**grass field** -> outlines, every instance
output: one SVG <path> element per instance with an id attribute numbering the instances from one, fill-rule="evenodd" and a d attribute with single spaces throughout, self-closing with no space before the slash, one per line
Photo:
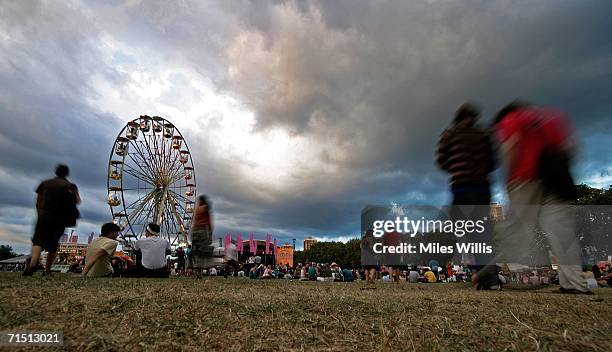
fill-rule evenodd
<path id="1" fill-rule="evenodd" d="M 361 283 L 328 283 L 273 280 L 268 281 L 217 278 L 197 280 L 187 278 L 155 279 L 88 279 L 58 274 L 52 281 L 38 277 L 24 278 L 14 273 L 0 273 L 0 330 L 60 330 L 65 334 L 65 350 L 116 351 L 183 350 L 256 351 L 287 351 L 310 350 L 341 351 L 351 350 L 464 351 L 525 351 L 540 350 L 563 351 L 612 351 L 612 289 L 598 289 L 595 296 L 555 294 L 552 288 L 533 290 L 475 291 L 461 284 L 378 284 L 375 289 L 361 290 Z"/>

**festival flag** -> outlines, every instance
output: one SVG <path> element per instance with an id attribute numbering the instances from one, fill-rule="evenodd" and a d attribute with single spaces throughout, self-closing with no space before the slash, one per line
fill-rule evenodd
<path id="1" fill-rule="evenodd" d="M 243 251 L 243 245 L 242 238 L 240 232 L 239 234 L 238 232 L 236 241 L 237 243 L 237 251 L 240 253 L 244 252 Z"/>
<path id="2" fill-rule="evenodd" d="M 271 238 L 270 234 L 266 234 L 265 247 L 265 253 L 266 255 L 270 254 L 270 244 Z"/>
<path id="3" fill-rule="evenodd" d="M 274 251 L 274 255 L 276 255 L 277 254 L 278 246 L 277 240 L 278 239 L 274 238 L 273 247 Z"/>
<path id="4" fill-rule="evenodd" d="M 78 243 L 78 235 L 76 234 L 74 234 L 74 230 L 72 230 L 71 233 L 70 242 L 73 243 Z"/>
<path id="5" fill-rule="evenodd" d="M 231 243 L 231 233 L 228 232 L 225 236 L 224 241 L 224 248 L 227 250 L 229 247 Z"/>
<path id="6" fill-rule="evenodd" d="M 64 233 L 61 237 L 60 242 L 63 243 L 67 243 L 68 241 L 68 234 Z"/>
<path id="7" fill-rule="evenodd" d="M 249 244 L 250 250 L 252 254 L 256 254 L 257 249 L 256 242 L 255 242 L 253 233 L 250 233 L 249 238 Z"/>
<path id="8" fill-rule="evenodd" d="M 88 244 L 92 244 L 91 243 L 93 240 L 94 236 L 94 232 L 91 232 L 88 238 Z"/>

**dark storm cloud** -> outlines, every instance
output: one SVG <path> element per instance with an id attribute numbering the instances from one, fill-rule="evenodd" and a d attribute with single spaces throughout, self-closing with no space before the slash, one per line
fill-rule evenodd
<path id="1" fill-rule="evenodd" d="M 356 152 L 343 160 L 333 160 L 354 167 L 378 167 L 382 158 L 394 169 L 407 161 L 425 166 L 432 155 L 420 152 L 421 147 L 432 149 L 435 136 L 450 119 L 455 107 L 468 98 L 482 100 L 489 115 L 511 99 L 519 95 L 538 103 L 551 104 L 568 110 L 584 124 L 607 117 L 603 113 L 610 109 L 612 43 L 607 33 L 610 4 L 605 2 L 581 3 L 517 3 L 484 1 L 480 2 L 451 2 L 413 3 L 379 2 L 355 6 L 354 2 L 324 2 L 304 8 L 289 3 L 270 9 L 272 24 L 264 28 L 254 27 L 246 32 L 251 41 L 240 41 L 229 52 L 247 53 L 241 47 L 255 52 L 254 59 L 241 60 L 237 55 L 238 74 L 234 88 L 257 109 L 260 128 L 278 125 L 315 137 L 323 132 L 312 121 L 323 120 L 324 137 L 332 136 L 336 142 L 357 145 Z M 253 89 L 243 79 L 263 80 L 257 83 L 269 89 Z"/>
<path id="2" fill-rule="evenodd" d="M 35 2 L 7 2 L 2 5 L 1 22 L 2 33 L 5 40 L 1 41 L 0 90 L 0 167 L 0 194 L 3 217 L 1 223 L 7 225 L 19 225 L 23 236 L 30 236 L 34 214 L 33 209 L 35 196 L 34 191 L 40 181 L 52 177 L 55 165 L 62 163 L 70 165 L 72 177 L 79 186 L 84 199 L 91 199 L 90 194 L 102 192 L 99 198 L 104 199 L 105 168 L 108 156 L 99 148 L 113 138 L 119 126 L 115 118 L 93 109 L 86 104 L 86 100 L 95 95 L 96 91 L 91 85 L 90 77 L 94 74 L 105 76 L 111 81 L 117 82 L 121 79 L 99 59 L 97 47 L 97 33 L 85 19 L 80 11 L 72 7 Z M 85 202 L 81 209 L 83 218 L 92 221 L 108 220 L 108 209 L 104 214 L 95 202 Z"/>
<path id="3" fill-rule="evenodd" d="M 290 213 L 287 217 L 295 224 L 309 217 L 298 213 L 334 215 L 340 224 L 354 218 L 354 212 L 344 212 L 343 203 L 362 202 L 370 187 L 376 190 L 388 186 L 392 193 L 368 199 L 382 202 L 386 199 L 414 202 L 413 198 L 402 196 L 412 190 L 423 190 L 422 186 L 408 178 L 392 180 L 389 184 L 370 182 L 369 175 L 399 169 L 415 177 L 434 172 L 432 158 L 437 136 L 450 120 L 456 106 L 468 99 L 480 100 L 485 108 L 485 122 L 503 105 L 518 96 L 540 104 L 549 104 L 568 111 L 580 129 L 610 117 L 612 82 L 612 42 L 608 33 L 610 4 L 605 2 L 578 3 L 454 2 L 408 3 L 384 2 L 356 4 L 352 2 L 286 3 L 267 7 L 266 21 L 252 21 L 227 45 L 229 71 L 228 86 L 256 110 L 259 129 L 283 127 L 298 135 L 304 135 L 325 145 L 321 161 L 345 167 L 343 176 L 331 176 L 340 179 L 352 174 L 356 177 L 347 181 L 361 186 L 316 202 L 322 210 L 313 212 L 308 199 L 298 211 L 291 194 L 276 198 L 286 202 L 277 207 Z M 436 194 L 439 200 L 445 191 L 444 176 L 438 174 L 426 195 Z M 309 182 L 313 189 L 332 179 Z M 592 154 L 594 164 L 600 164 L 597 154 Z M 328 223 L 322 220 L 318 226 Z"/>
<path id="4" fill-rule="evenodd" d="M 220 153 L 215 132 L 219 128 L 220 112 L 197 115 L 176 123 L 189 142 L 195 159 L 199 190 L 212 196 L 219 231 L 276 231 L 287 238 L 309 234 L 347 235 L 359 231 L 359 212 L 365 204 L 414 203 L 444 203 L 447 199 L 446 176 L 436 170 L 432 160 L 437 137 L 449 122 L 457 105 L 470 98 L 483 102 L 486 120 L 508 101 L 518 96 L 568 110 L 587 145 L 578 172 L 585 179 L 610 172 L 609 139 L 599 126 L 607 127 L 612 111 L 612 41 L 608 33 L 612 3 L 604 1 L 580 2 L 541 1 L 537 2 L 482 1 L 376 2 L 335 1 L 307 2 L 169 2 L 62 3 L 20 1 L 3 3 L 0 13 L 0 185 L 0 222 L 23 230 L 32 216 L 33 190 L 39 181 L 50 176 L 55 163 L 66 162 L 86 198 L 82 210 L 87 233 L 109 217 L 105 201 L 106 166 L 110 145 L 126 120 L 144 113 L 158 113 L 152 103 L 166 105 L 189 116 L 191 107 L 205 100 L 194 81 L 209 82 L 216 94 L 232 96 L 256 115 L 255 135 L 277 128 L 289 131 L 291 138 L 304 138 L 318 151 L 314 158 L 307 154 L 281 185 L 255 181 L 237 167 L 254 161 Z M 130 96 L 128 87 L 134 84 L 133 72 L 150 74 L 152 80 L 143 80 L 142 90 L 151 89 L 158 78 L 172 87 L 153 97 Z M 185 69 L 162 78 L 154 76 L 169 67 Z M 111 105 L 115 100 L 125 105 L 120 112 Z"/>

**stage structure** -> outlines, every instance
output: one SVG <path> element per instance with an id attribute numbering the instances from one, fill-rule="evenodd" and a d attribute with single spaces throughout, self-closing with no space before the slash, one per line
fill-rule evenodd
<path id="1" fill-rule="evenodd" d="M 161 226 L 161 236 L 169 240 L 174 247 L 186 242 L 193 215 L 196 192 L 196 185 L 193 161 L 188 146 L 182 135 L 174 125 L 162 117 L 143 115 L 125 124 L 114 142 L 109 159 L 107 178 L 108 202 L 115 223 L 125 228 L 121 236 L 127 243 L 144 236 L 147 223 L 154 222 Z"/>

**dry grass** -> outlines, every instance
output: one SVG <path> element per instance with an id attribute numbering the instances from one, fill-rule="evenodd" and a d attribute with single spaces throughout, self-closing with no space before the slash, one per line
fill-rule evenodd
<path id="1" fill-rule="evenodd" d="M 25 278 L 13 273 L 0 273 L 0 330 L 59 330 L 65 333 L 65 350 L 105 351 L 191 350 L 270 351 L 322 350 L 327 351 L 365 350 L 466 351 L 611 351 L 612 289 L 600 289 L 595 296 L 556 295 L 549 289 L 478 292 L 460 284 L 379 284 L 375 290 L 360 290 L 360 283 L 324 283 L 275 280 L 265 281 L 217 278 L 202 280 L 175 278 L 166 280 L 146 279 L 84 279 L 65 275 L 56 275 L 55 279 Z"/>

